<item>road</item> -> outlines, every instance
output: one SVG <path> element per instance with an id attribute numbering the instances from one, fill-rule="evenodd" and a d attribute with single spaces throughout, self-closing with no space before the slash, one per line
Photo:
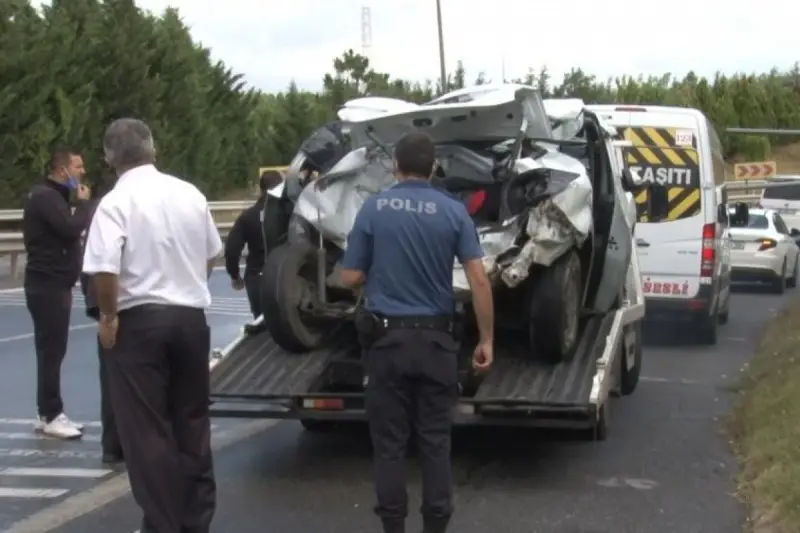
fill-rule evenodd
<path id="1" fill-rule="evenodd" d="M 463 533 L 498 531 L 513 533 L 739 533 L 745 515 L 735 499 L 735 465 L 722 426 L 733 397 L 728 385 L 753 353 L 762 326 L 790 299 L 751 291 L 733 295 L 730 323 L 721 330 L 721 342 L 714 348 L 664 344 L 681 332 L 649 327 L 642 382 L 633 397 L 612 400 L 609 440 L 601 443 L 573 442 L 555 434 L 525 431 L 456 431 L 454 444 L 457 509 L 451 530 Z M 356 533 L 380 530 L 370 510 L 373 503 L 369 443 L 363 431 L 331 435 L 306 435 L 295 422 L 267 422 L 215 421 L 219 445 L 226 446 L 215 454 L 219 501 L 214 531 L 244 533 Z M 113 523 L 115 531 L 131 532 L 138 527 L 140 515 L 128 492 L 124 475 L 98 472 L 98 442 L 65 443 L 32 439 L 29 426 L 17 422 L 33 414 L 33 353 L 27 333 L 31 328 L 18 294 L 0 294 L 0 362 L 6 369 L 0 375 L 0 426 L 0 474 L 0 530 L 9 533 L 39 533 L 53 527 L 59 533 L 102 533 Z M 92 420 L 99 418 L 93 331 L 88 328 L 74 330 L 64 376 L 66 402 L 71 416 Z M 223 344 L 233 335 L 246 311 L 245 302 L 227 288 L 221 276 L 215 275 L 211 284 L 218 304 L 210 316 L 216 344 Z M 1 468 L 84 468 L 83 477 L 5 476 Z M 419 471 L 411 467 L 411 532 L 418 526 Z M 21 487 L 70 491 L 11 498 L 1 490 Z M 87 324 L 76 312 L 75 327 Z M 97 436 L 97 428 L 89 427 L 89 435 Z"/>

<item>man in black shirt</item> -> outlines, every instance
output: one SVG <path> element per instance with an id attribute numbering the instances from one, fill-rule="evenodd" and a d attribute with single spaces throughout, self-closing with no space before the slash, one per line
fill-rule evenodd
<path id="1" fill-rule="evenodd" d="M 261 194 L 258 200 L 251 206 L 242 212 L 236 220 L 226 240 L 225 251 L 226 269 L 232 281 L 232 287 L 236 290 L 246 289 L 250 307 L 254 318 L 262 315 L 261 296 L 261 274 L 265 260 L 265 249 L 262 231 L 262 214 L 265 204 L 267 191 L 281 183 L 282 177 L 278 172 L 265 172 L 260 179 L 259 185 Z M 245 243 L 248 249 L 244 277 L 240 276 L 240 260 Z"/>
<path id="2" fill-rule="evenodd" d="M 35 430 L 57 438 L 74 439 L 81 438 L 83 427 L 69 419 L 64 413 L 60 387 L 60 370 L 67 349 L 72 303 L 72 292 L 81 271 L 82 254 L 81 235 L 87 229 L 90 219 L 90 211 L 86 201 L 90 197 L 89 189 L 80 183 L 84 170 L 82 158 L 75 150 L 57 148 L 51 154 L 48 177 L 32 187 L 23 210 L 23 237 L 27 257 L 24 285 L 27 306 L 33 322 L 35 347 L 37 358 L 37 392 L 38 418 L 35 424 Z M 70 211 L 70 201 L 73 194 L 75 198 L 75 212 Z"/>

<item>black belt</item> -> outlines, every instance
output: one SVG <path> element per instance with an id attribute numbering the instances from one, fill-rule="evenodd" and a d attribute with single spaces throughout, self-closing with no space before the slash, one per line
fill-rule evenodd
<path id="1" fill-rule="evenodd" d="M 425 316 L 393 316 L 391 317 L 376 315 L 385 330 L 406 329 L 421 329 L 432 330 L 450 333 L 453 333 L 453 317 L 449 315 Z"/>

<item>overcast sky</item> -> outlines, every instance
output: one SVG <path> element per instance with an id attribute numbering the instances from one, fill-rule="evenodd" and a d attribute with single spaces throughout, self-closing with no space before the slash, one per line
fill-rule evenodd
<path id="1" fill-rule="evenodd" d="M 447 68 L 452 72 L 458 59 L 463 60 L 470 81 L 481 71 L 496 80 L 501 80 L 504 65 L 507 78 L 523 76 L 529 67 L 547 66 L 558 81 L 571 67 L 578 66 L 602 78 L 625 74 L 685 74 L 689 69 L 708 76 L 716 72 L 765 71 L 774 66 L 787 69 L 800 57 L 800 7 L 786 0 L 694 0 L 688 3 L 657 0 L 442 0 Z M 376 69 L 407 79 L 437 79 L 439 70 L 435 0 L 143 0 L 136 0 L 139 6 L 160 13 L 168 4 L 178 8 L 194 37 L 212 50 L 212 54 L 245 75 L 250 84 L 267 91 L 283 90 L 293 78 L 303 89 L 318 90 L 323 74 L 332 70 L 332 59 L 348 48 L 362 52 L 361 7 L 371 8 L 372 45 L 367 52 Z"/>

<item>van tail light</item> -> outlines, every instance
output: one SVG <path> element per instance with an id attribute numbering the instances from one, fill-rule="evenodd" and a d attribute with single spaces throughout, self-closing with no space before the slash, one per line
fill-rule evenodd
<path id="1" fill-rule="evenodd" d="M 715 252 L 716 224 L 712 223 L 703 226 L 702 236 L 701 269 L 700 277 L 712 277 L 713 275 L 715 264 Z"/>
<path id="2" fill-rule="evenodd" d="M 771 249 L 776 248 L 778 242 L 773 239 L 765 238 L 758 241 L 760 245 L 758 251 L 763 251 Z"/>

